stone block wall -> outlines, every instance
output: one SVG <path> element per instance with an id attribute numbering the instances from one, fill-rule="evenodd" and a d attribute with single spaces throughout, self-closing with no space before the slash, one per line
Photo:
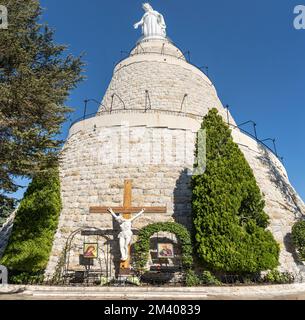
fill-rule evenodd
<path id="1" fill-rule="evenodd" d="M 46 272 L 49 277 L 54 271 L 70 234 L 79 228 L 88 228 L 93 227 L 103 230 L 117 229 L 110 214 L 89 214 L 89 206 L 120 206 L 123 202 L 123 195 L 124 179 L 133 179 L 132 200 L 133 206 L 167 206 L 167 214 L 145 214 L 134 223 L 135 230 L 154 222 L 177 221 L 191 228 L 190 177 L 185 169 L 192 167 L 194 160 L 193 152 L 189 151 L 189 146 L 194 146 L 195 134 L 190 130 L 176 130 L 165 128 L 132 127 L 127 129 L 128 133 L 124 133 L 125 128 L 115 126 L 106 130 L 102 128 L 95 131 L 79 131 L 70 137 L 62 152 L 60 170 L 63 207 L 50 261 Z M 82 249 L 82 237 L 78 237 L 73 244 L 74 252 L 71 256 L 70 266 L 77 266 Z M 111 237 L 111 252 L 114 259 L 112 266 L 114 274 L 116 261 L 120 255 L 116 238 Z"/>
<path id="2" fill-rule="evenodd" d="M 114 71 L 113 77 L 103 99 L 100 111 L 121 109 L 136 110 L 148 108 L 155 110 L 172 111 L 189 113 L 201 116 L 205 115 L 209 109 L 214 107 L 223 113 L 223 107 L 217 95 L 216 89 L 208 77 L 199 69 L 186 61 L 180 50 L 175 47 L 170 47 L 164 51 L 162 41 L 152 41 L 152 43 L 141 44 L 145 51 L 141 51 L 138 46 L 132 51 L 131 56 L 119 63 L 116 67 Z M 161 55 L 162 50 L 166 53 Z"/>
<path id="3" fill-rule="evenodd" d="M 84 126 L 84 130 L 80 129 L 70 136 L 62 152 L 60 170 L 63 207 L 47 271 L 48 276 L 52 275 L 71 233 L 79 228 L 97 228 L 101 230 L 115 230 L 104 243 L 108 242 L 111 253 L 111 266 L 113 275 L 120 257 L 117 239 L 118 227 L 109 214 L 89 214 L 89 206 L 122 206 L 124 179 L 133 179 L 133 206 L 167 206 L 167 214 L 146 214 L 135 222 L 134 231 L 154 222 L 175 221 L 181 223 L 190 229 L 192 226 L 190 176 L 187 171 L 193 166 L 195 137 L 201 122 L 190 118 L 188 123 L 183 125 L 189 129 L 174 129 L 172 123 L 167 129 L 162 123 L 162 127 L 153 127 L 139 124 L 127 127 L 117 125 L 106 127 Z M 270 228 L 281 247 L 280 261 L 282 270 L 298 273 L 299 269 L 290 240 L 291 228 L 297 218 L 304 214 L 304 205 L 290 184 L 285 169 L 279 160 L 268 150 L 235 128 L 232 133 L 253 170 L 266 201 L 266 211 L 270 218 Z M 84 238 L 79 235 L 74 240 L 70 256 L 70 267 L 79 268 L 79 256 L 82 252 Z M 181 120 L 177 117 L 176 122 L 178 127 Z"/>

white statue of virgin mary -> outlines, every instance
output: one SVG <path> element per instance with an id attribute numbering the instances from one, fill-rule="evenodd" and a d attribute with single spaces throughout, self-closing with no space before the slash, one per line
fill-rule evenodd
<path id="1" fill-rule="evenodd" d="M 148 3 L 144 3 L 143 6 L 145 13 L 141 20 L 134 25 L 135 30 L 136 28 L 137 30 L 139 26 L 142 26 L 142 33 L 145 39 L 146 38 L 166 38 L 166 26 L 163 15 L 153 9 L 151 5 Z"/>

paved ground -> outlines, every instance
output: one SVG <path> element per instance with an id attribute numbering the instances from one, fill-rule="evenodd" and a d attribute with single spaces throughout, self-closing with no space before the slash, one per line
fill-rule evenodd
<path id="1" fill-rule="evenodd" d="M 293 284 L 291 285 L 265 286 L 239 287 L 219 287 L 181 288 L 131 287 L 61 287 L 29 286 L 9 286 L 0 288 L 0 300 L 93 300 L 179 300 L 183 299 L 188 300 L 305 300 L 305 284 Z"/>
<path id="2" fill-rule="evenodd" d="M 108 301 L 117 300 L 152 300 L 156 300 L 160 301 L 165 300 L 171 300 L 175 301 L 184 300 L 194 300 L 192 301 L 201 300 L 301 300 L 305 300 L 305 294 L 296 295 L 278 296 L 269 296 L 258 298 L 256 296 L 243 298 L 222 296 L 216 296 L 210 295 L 198 297 L 199 296 L 189 297 L 179 297 L 171 295 L 172 296 L 156 297 L 148 296 L 144 297 L 136 296 L 111 296 L 107 295 L 85 296 L 45 296 L 47 295 L 41 296 L 37 295 L 33 296 L 18 294 L 20 295 L 0 295 L 0 301 L 17 300 L 82 300 L 80 301 L 89 300 L 110 300 Z"/>

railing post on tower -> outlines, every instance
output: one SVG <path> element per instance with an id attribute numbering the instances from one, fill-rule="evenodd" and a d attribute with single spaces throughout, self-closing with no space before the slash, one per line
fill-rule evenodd
<path id="1" fill-rule="evenodd" d="M 187 52 L 182 53 L 182 55 L 177 58 L 180 59 L 185 56 L 186 53 L 188 57 L 188 61 L 190 64 L 191 60 L 191 56 L 190 51 L 185 51 Z"/>
<path id="2" fill-rule="evenodd" d="M 163 43 L 161 50 L 161 55 L 164 55 L 165 43 Z"/>
<path id="3" fill-rule="evenodd" d="M 258 140 L 257 136 L 257 132 L 256 127 L 257 125 L 254 121 L 250 120 L 248 121 L 247 121 L 241 124 L 237 125 L 237 127 L 240 127 L 249 123 L 252 123 L 254 131 L 255 139 Z"/>
<path id="4" fill-rule="evenodd" d="M 256 140 L 258 140 L 256 127 L 257 125 L 254 121 L 253 123 L 254 131 Z"/>
<path id="5" fill-rule="evenodd" d="M 149 92 L 148 90 L 145 90 L 145 113 L 147 110 L 151 110 L 152 109 L 150 97 Z M 149 103 L 149 108 L 148 106 Z"/>
<path id="6" fill-rule="evenodd" d="M 180 113 L 182 113 L 184 104 L 186 100 L 186 98 L 189 96 L 187 95 L 189 94 L 185 93 L 183 98 L 182 101 L 180 109 Z"/>
<path id="7" fill-rule="evenodd" d="M 267 138 L 260 141 L 263 142 L 261 143 L 268 141 L 272 141 L 274 149 L 274 154 L 279 158 L 277 151 L 276 145 L 275 143 L 276 139 L 275 138 L 271 139 L 273 138 Z"/>
<path id="8" fill-rule="evenodd" d="M 83 120 L 85 120 L 86 119 L 87 105 L 89 101 L 90 100 L 86 99 L 84 101 L 84 113 Z"/>
<path id="9" fill-rule="evenodd" d="M 112 113 L 113 108 L 114 96 L 116 95 L 112 94 L 111 97 L 111 101 L 110 114 Z"/>
<path id="10" fill-rule="evenodd" d="M 87 116 L 87 110 L 88 104 L 89 102 L 93 102 L 97 104 L 99 107 L 102 106 L 106 109 L 106 107 L 100 102 L 95 99 L 85 99 L 84 102 L 85 103 L 84 112 L 83 120 L 85 120 Z"/>
<path id="11" fill-rule="evenodd" d="M 207 66 L 200 66 L 202 67 L 197 67 L 202 71 L 203 71 L 203 72 L 208 78 L 209 76 L 209 67 Z M 203 70 L 203 68 L 205 70 L 204 72 Z"/>
<path id="12" fill-rule="evenodd" d="M 276 156 L 278 157 L 278 155 L 276 145 L 276 139 L 273 139 L 273 144 Z"/>
<path id="13" fill-rule="evenodd" d="M 188 62 L 191 63 L 191 55 L 190 51 L 187 52 L 188 56 Z"/>
<path id="14" fill-rule="evenodd" d="M 126 106 L 124 101 L 123 100 L 118 94 L 114 93 L 113 93 L 111 97 L 112 97 L 111 108 L 111 112 L 113 109 L 113 104 L 115 95 L 120 101 L 123 105 L 123 109 L 126 110 Z"/>

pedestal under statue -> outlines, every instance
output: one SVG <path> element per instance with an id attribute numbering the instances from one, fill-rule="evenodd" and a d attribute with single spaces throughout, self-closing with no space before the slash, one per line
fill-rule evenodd
<path id="1" fill-rule="evenodd" d="M 143 6 L 145 13 L 141 20 L 134 25 L 135 30 L 136 28 L 137 30 L 139 26 L 142 26 L 142 34 L 144 37 L 144 39 L 149 38 L 154 38 L 158 39 L 162 38 L 162 39 L 166 38 L 166 26 L 165 21 L 163 15 L 153 9 L 151 5 L 148 3 L 144 3 Z"/>

